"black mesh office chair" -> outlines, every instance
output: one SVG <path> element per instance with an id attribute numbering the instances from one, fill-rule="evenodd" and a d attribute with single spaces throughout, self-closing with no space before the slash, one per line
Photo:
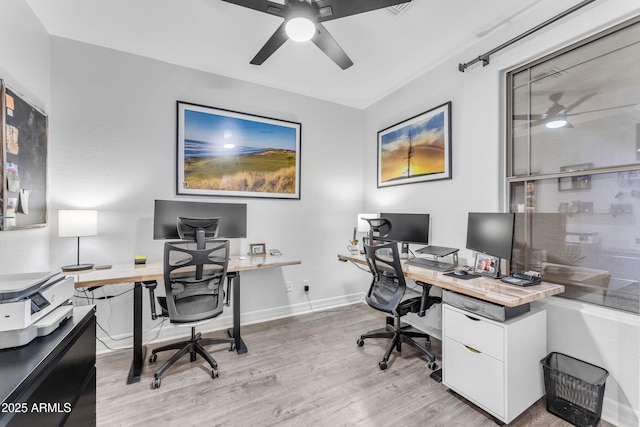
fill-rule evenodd
<path id="1" fill-rule="evenodd" d="M 364 339 L 371 338 L 383 338 L 391 340 L 382 360 L 378 363 L 381 370 L 385 370 L 391 354 L 395 348 L 400 352 L 402 343 L 408 344 L 428 359 L 428 367 L 434 371 L 437 367 L 435 357 L 424 347 L 430 345 L 429 335 L 410 326 L 401 324 L 401 317 L 409 313 L 416 313 L 420 316 L 424 316 L 427 309 L 437 303 L 441 303 L 441 298 L 429 296 L 431 285 L 420 283 L 423 291 L 421 296 L 402 300 L 407 289 L 396 242 L 373 246 L 365 245 L 366 259 L 373 277 L 372 282 L 366 297 L 367 303 L 373 308 L 393 316 L 386 319 L 386 327 L 367 332 L 360 337 L 357 342 L 358 346 L 364 346 Z M 425 346 L 420 345 L 414 338 L 425 338 Z"/>
<path id="2" fill-rule="evenodd" d="M 225 240 L 207 240 L 199 250 L 194 241 L 165 242 L 164 259 L 164 278 L 166 297 L 157 297 L 162 310 L 161 316 L 168 316 L 172 325 L 191 326 L 191 338 L 186 341 L 170 344 L 153 349 L 149 359 L 150 364 L 156 361 L 158 352 L 169 350 L 179 350 L 155 372 L 151 388 L 158 388 L 161 384 L 161 375 L 180 358 L 188 353 L 192 362 L 196 360 L 196 354 L 200 355 L 210 364 L 212 378 L 218 377 L 217 363 L 204 347 L 214 344 L 226 343 L 230 345 L 229 351 L 235 350 L 234 338 L 202 338 L 200 333 L 195 331 L 195 326 L 220 315 L 223 311 L 225 295 L 223 288 L 226 276 L 229 256 L 229 242 Z M 157 318 L 155 306 L 154 289 L 154 282 L 145 283 L 150 291 L 152 318 Z"/>

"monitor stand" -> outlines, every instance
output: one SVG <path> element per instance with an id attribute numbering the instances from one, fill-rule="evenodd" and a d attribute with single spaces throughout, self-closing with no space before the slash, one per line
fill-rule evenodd
<path id="1" fill-rule="evenodd" d="M 429 245 L 417 250 L 416 252 L 424 254 L 432 255 L 434 259 L 440 258 L 445 256 L 452 255 L 454 265 L 458 265 L 458 253 L 459 249 L 457 248 L 444 247 L 440 246 Z"/>

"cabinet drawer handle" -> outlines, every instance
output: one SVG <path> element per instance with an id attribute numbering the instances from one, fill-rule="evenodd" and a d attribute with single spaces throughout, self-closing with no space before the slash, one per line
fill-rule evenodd
<path id="1" fill-rule="evenodd" d="M 470 316 L 465 314 L 465 316 L 469 319 L 473 321 L 480 321 L 480 319 L 473 317 Z"/>
<path id="2" fill-rule="evenodd" d="M 481 352 L 475 349 L 465 345 L 466 349 L 472 352 L 473 353 L 480 354 Z"/>

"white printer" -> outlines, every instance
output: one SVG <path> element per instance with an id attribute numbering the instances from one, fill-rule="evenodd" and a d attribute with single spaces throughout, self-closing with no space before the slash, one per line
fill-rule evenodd
<path id="1" fill-rule="evenodd" d="M 0 275 L 0 349 L 21 346 L 31 342 L 35 337 L 48 335 L 52 332 L 64 321 L 72 316 L 72 309 L 71 300 L 74 289 L 74 282 L 72 277 L 67 277 L 55 272 L 45 272 L 43 273 L 30 273 L 7 275 Z"/>

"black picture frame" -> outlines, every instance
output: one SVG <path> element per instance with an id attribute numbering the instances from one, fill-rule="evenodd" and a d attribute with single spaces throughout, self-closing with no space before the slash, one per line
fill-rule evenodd
<path id="1" fill-rule="evenodd" d="M 482 253 L 477 253 L 475 258 L 474 267 L 474 273 L 477 274 L 494 278 L 498 277 L 500 269 L 500 258 L 490 255 Z"/>
<path id="2" fill-rule="evenodd" d="M 443 104 L 384 129 L 378 132 L 377 188 L 413 183 L 452 179 L 451 101 Z"/>
<path id="3" fill-rule="evenodd" d="M 177 150 L 176 163 L 177 195 L 300 199 L 301 180 L 301 127 L 300 123 L 185 102 L 177 100 Z"/>

